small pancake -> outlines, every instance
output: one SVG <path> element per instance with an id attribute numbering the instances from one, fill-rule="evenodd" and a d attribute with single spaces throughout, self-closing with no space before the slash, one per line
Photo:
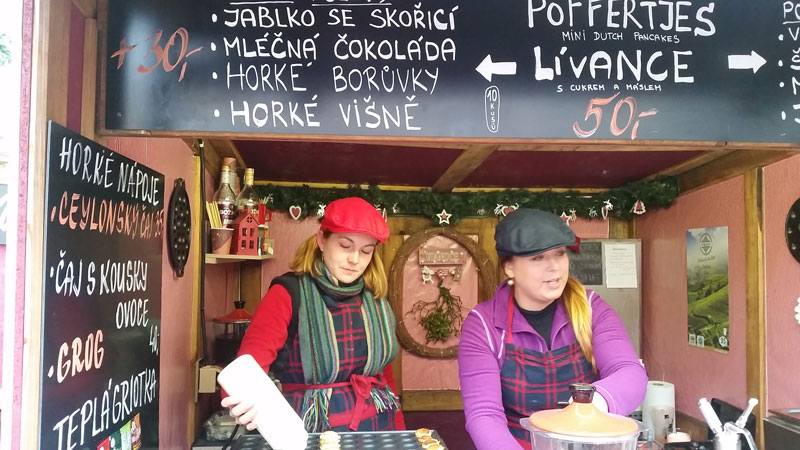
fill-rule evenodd
<path id="1" fill-rule="evenodd" d="M 422 437 L 430 437 L 431 435 L 431 430 L 430 430 L 426 428 L 420 428 L 415 431 L 415 434 L 418 439 Z"/>

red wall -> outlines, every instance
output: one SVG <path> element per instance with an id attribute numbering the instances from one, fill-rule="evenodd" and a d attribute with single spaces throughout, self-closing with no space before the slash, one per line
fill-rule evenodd
<path id="1" fill-rule="evenodd" d="M 696 403 L 700 397 L 716 397 L 741 407 L 746 405 L 745 350 L 745 254 L 743 177 L 733 179 L 681 196 L 671 208 L 647 213 L 636 221 L 637 235 L 642 241 L 643 280 L 642 355 L 650 380 L 664 380 L 675 384 L 677 410 L 701 419 Z M 686 229 L 727 225 L 729 244 L 729 301 L 731 346 L 728 354 L 688 346 L 687 331 L 686 252 Z"/>
<path id="2" fill-rule="evenodd" d="M 767 409 L 781 409 L 800 406 L 800 390 L 797 385 L 800 356 L 800 325 L 795 318 L 795 311 L 800 293 L 800 264 L 790 254 L 786 245 L 784 228 L 787 214 L 790 207 L 800 196 L 800 184 L 797 180 L 800 169 L 800 155 L 766 167 L 764 184 L 766 192 L 765 211 L 765 262 L 767 342 Z"/>
<path id="3" fill-rule="evenodd" d="M 194 400 L 194 363 L 190 348 L 191 341 L 192 291 L 195 281 L 193 277 L 195 260 L 189 258 L 182 278 L 175 277 L 165 247 L 162 257 L 161 339 L 160 358 L 159 423 L 159 447 L 167 449 L 185 449 L 191 446 L 188 435 L 189 421 L 189 406 Z M 191 191 L 194 178 L 194 166 L 192 151 L 179 139 L 129 138 L 110 138 L 106 146 L 165 175 L 164 200 L 166 206 L 172 193 L 175 179 L 179 177 L 186 180 L 192 214 L 197 215 L 201 206 L 193 204 Z"/>

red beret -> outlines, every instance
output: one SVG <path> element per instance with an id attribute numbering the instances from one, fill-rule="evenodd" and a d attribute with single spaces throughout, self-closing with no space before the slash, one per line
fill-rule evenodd
<path id="1" fill-rule="evenodd" d="M 366 201 L 356 196 L 332 201 L 325 209 L 324 217 L 319 229 L 339 233 L 362 233 L 377 238 L 382 244 L 389 236 L 388 225 L 376 208 Z"/>

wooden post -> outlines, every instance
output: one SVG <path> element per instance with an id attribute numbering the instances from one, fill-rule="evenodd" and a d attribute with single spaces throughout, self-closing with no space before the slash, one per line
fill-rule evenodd
<path id="1" fill-rule="evenodd" d="M 626 220 L 613 218 L 609 218 L 609 228 L 608 235 L 609 239 L 632 239 L 636 238 L 635 224 L 635 220 Z"/>
<path id="2" fill-rule="evenodd" d="M 758 448 L 764 448 L 764 431 L 763 420 L 766 415 L 766 339 L 765 304 L 764 227 L 764 201 L 763 168 L 756 168 L 745 173 L 744 178 L 746 267 L 746 390 L 748 397 L 755 397 L 759 402 L 753 412 L 756 419 L 756 444 Z"/>
<path id="3" fill-rule="evenodd" d="M 236 299 L 245 301 L 245 309 L 253 315 L 262 298 L 261 286 L 262 276 L 262 261 L 245 261 L 240 263 L 238 268 L 240 281 L 239 290 L 240 298 Z"/>
<path id="4" fill-rule="evenodd" d="M 33 9 L 32 64 L 30 124 L 28 167 L 29 195 L 27 199 L 28 223 L 25 283 L 25 322 L 23 352 L 22 400 L 20 448 L 30 449 L 39 448 L 39 420 L 41 357 L 41 344 L 44 272 L 43 268 L 44 254 L 44 232 L 46 192 L 45 185 L 47 133 L 47 121 L 52 120 L 66 125 L 67 107 L 67 88 L 69 52 L 69 21 L 71 5 L 71 0 L 53 0 L 46 2 L 38 2 Z"/>
<path id="5" fill-rule="evenodd" d="M 95 130 L 96 104 L 97 78 L 97 63 L 98 55 L 97 51 L 98 35 L 97 20 L 88 18 L 84 20 L 84 44 L 82 82 L 81 119 L 81 134 L 91 140 L 96 141 Z"/>
<path id="6" fill-rule="evenodd" d="M 202 196 L 201 185 L 204 181 L 204 175 L 200 171 L 201 162 L 199 156 L 195 155 L 193 159 L 194 175 L 193 186 L 190 187 L 191 197 L 190 203 L 195 205 L 191 220 L 192 231 L 191 242 L 191 253 L 190 257 L 193 262 L 193 270 L 191 274 L 195 281 L 192 290 L 192 307 L 189 336 L 190 340 L 189 346 L 190 360 L 197 361 L 202 355 L 200 350 L 204 344 L 201 340 L 199 310 L 200 312 L 200 286 L 204 281 L 201 277 L 201 267 L 204 258 L 202 241 L 205 237 L 203 226 L 203 216 L 204 200 Z M 197 372 L 193 371 L 189 382 L 195 387 L 193 396 L 187 407 L 188 415 L 187 442 L 194 442 L 196 437 L 197 403 Z"/>

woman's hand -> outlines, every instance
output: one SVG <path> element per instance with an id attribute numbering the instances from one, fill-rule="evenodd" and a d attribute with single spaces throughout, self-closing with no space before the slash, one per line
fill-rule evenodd
<path id="1" fill-rule="evenodd" d="M 256 428 L 256 424 L 254 421 L 258 412 L 252 400 L 240 400 L 233 396 L 229 396 L 222 399 L 221 404 L 224 407 L 229 409 L 231 416 L 235 419 L 238 424 L 245 426 L 248 431 L 252 431 Z"/>

